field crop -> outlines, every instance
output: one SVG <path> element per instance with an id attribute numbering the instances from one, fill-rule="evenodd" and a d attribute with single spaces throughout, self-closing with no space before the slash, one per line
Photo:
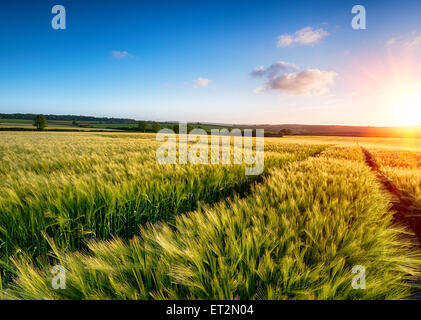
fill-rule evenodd
<path id="1" fill-rule="evenodd" d="M 265 147 L 265 172 L 262 179 L 244 177 L 244 166 L 182 166 L 178 165 L 158 166 L 154 159 L 156 144 L 152 135 L 62 134 L 28 134 L 6 136 L 10 140 L 2 140 L 2 175 L 8 183 L 2 184 L 0 226 L 7 230 L 2 232 L 2 246 L 12 248 L 3 258 L 6 265 L 12 258 L 17 277 L 7 283 L 3 298 L 10 299 L 396 299 L 408 297 L 421 265 L 420 253 L 406 234 L 406 228 L 393 224 L 388 196 L 364 161 L 360 146 L 330 146 L 333 140 L 299 143 L 281 139 L 267 139 Z M 66 268 L 66 290 L 51 289 L 51 266 L 58 263 Z M 367 274 L 366 290 L 354 290 L 351 285 L 354 265 L 365 266 Z M 50 248 L 51 257 L 45 256 Z"/>
<path id="2" fill-rule="evenodd" d="M 392 182 L 393 185 L 414 202 L 417 207 L 421 208 L 421 152 L 402 150 L 393 150 L 374 148 L 369 150 L 373 155 L 381 173 Z"/>
<path id="3" fill-rule="evenodd" d="M 43 133 L 0 133 L 0 176 L 2 183 L 0 187 L 0 264 L 4 278 L 10 278 L 11 266 L 9 258 L 22 251 L 33 258 L 47 254 L 48 244 L 43 233 L 54 239 L 56 245 L 61 249 L 76 250 L 83 248 L 86 239 L 109 239 L 114 236 L 128 238 L 138 233 L 140 225 L 147 222 L 170 221 L 178 214 L 196 210 L 199 202 L 211 204 L 235 194 L 244 196 L 261 176 L 244 176 L 244 165 L 159 165 L 155 158 L 156 149 L 159 145 L 154 135 L 138 134 Z M 325 147 L 320 145 L 278 144 L 268 143 L 266 157 L 266 173 L 272 166 L 281 166 L 287 162 L 301 160 L 321 151 Z"/>

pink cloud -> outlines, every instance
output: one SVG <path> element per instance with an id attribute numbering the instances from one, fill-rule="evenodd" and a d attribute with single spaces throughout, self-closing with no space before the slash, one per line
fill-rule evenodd
<path id="1" fill-rule="evenodd" d="M 311 27 L 306 27 L 297 31 L 296 31 L 294 35 L 285 34 L 278 37 L 278 47 L 287 47 L 295 43 L 303 45 L 309 45 L 318 43 L 322 39 L 328 35 L 328 32 L 321 28 L 314 31 Z"/>

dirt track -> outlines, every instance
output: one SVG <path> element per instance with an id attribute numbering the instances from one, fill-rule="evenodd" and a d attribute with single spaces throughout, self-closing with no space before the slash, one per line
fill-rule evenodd
<path id="1" fill-rule="evenodd" d="M 391 202 L 392 206 L 391 210 L 395 211 L 395 219 L 400 222 L 408 224 L 417 236 L 421 244 L 421 208 L 416 205 L 411 196 L 396 188 L 389 179 L 386 178 L 379 170 L 379 168 L 375 160 L 368 150 L 361 148 L 366 158 L 366 162 L 372 169 L 376 174 L 378 179 L 390 194 L 392 198 Z"/>
<path id="2" fill-rule="evenodd" d="M 380 172 L 379 167 L 374 158 L 369 151 L 362 147 L 361 147 L 366 159 L 367 164 L 375 173 L 379 181 L 390 194 L 391 196 L 391 202 L 392 206 L 390 210 L 394 211 L 394 218 L 397 223 L 404 224 L 410 227 L 418 239 L 420 248 L 421 246 L 421 208 L 417 207 L 415 203 L 409 195 L 396 188 L 391 181 Z M 421 300 L 421 279 L 417 285 L 418 288 L 414 294 L 413 298 L 417 300 Z"/>

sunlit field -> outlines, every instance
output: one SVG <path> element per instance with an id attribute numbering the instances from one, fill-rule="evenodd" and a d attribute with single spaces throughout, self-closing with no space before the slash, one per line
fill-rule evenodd
<path id="1" fill-rule="evenodd" d="M 401 150 L 394 150 L 376 149 L 374 148 L 370 149 L 380 169 L 380 172 L 392 182 L 397 188 L 408 196 L 412 198 L 411 200 L 421 209 L 421 152 Z"/>
<path id="2" fill-rule="evenodd" d="M 245 176 L 244 165 L 223 165 L 219 166 L 197 165 L 159 165 L 154 157 L 159 144 L 153 135 L 135 134 L 27 133 L 1 133 L 1 161 L 0 173 L 2 180 L 0 191 L 1 260 L 3 269 L 9 268 L 8 257 L 19 251 L 35 256 L 47 253 L 48 247 L 42 231 L 54 238 L 60 247 L 73 250 L 82 248 L 84 239 L 108 239 L 114 236 L 130 237 L 137 233 L 140 224 L 172 219 L 175 215 L 195 210 L 199 202 L 212 203 L 235 194 L 244 195 L 259 176 Z M 269 147 L 267 154 L 266 171 L 272 166 L 280 166 L 284 163 L 300 160 L 321 151 L 324 147 L 315 145 L 280 144 Z"/>
<path id="3" fill-rule="evenodd" d="M 344 145 L 360 145 L 368 148 L 372 147 L 376 148 L 393 149 L 404 150 L 421 151 L 421 139 L 417 138 L 392 138 L 370 137 L 348 137 L 326 136 L 292 136 L 288 137 L 284 137 L 282 141 L 289 142 L 296 142 L 312 144 L 323 143 L 339 144 Z"/>
<path id="4" fill-rule="evenodd" d="M 404 226 L 393 223 L 393 213 L 390 209 L 390 198 L 366 163 L 360 144 L 407 149 L 414 142 L 393 139 L 318 137 L 265 138 L 265 170 L 261 176 L 245 176 L 245 165 L 159 165 L 154 157 L 159 144 L 153 134 L 107 133 L 0 132 L 0 250 L 0 257 L 3 287 L 1 297 L 5 299 L 402 299 L 411 297 L 421 265 L 421 257 L 409 230 Z M 51 267 L 58 263 L 66 269 L 66 290 L 54 290 L 51 286 Z M 354 274 L 351 269 L 358 264 L 367 269 L 366 290 L 355 290 L 351 285 Z"/>

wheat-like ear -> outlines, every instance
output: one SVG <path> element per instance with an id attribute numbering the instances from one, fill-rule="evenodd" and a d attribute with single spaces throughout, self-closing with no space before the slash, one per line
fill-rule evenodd
<path id="1" fill-rule="evenodd" d="M 50 237 L 49 237 L 45 231 L 41 231 L 41 233 L 44 238 L 47 242 L 51 248 L 51 251 L 49 252 L 49 256 L 62 262 L 64 261 L 64 257 L 61 250 L 58 248 L 54 240 Z"/>

